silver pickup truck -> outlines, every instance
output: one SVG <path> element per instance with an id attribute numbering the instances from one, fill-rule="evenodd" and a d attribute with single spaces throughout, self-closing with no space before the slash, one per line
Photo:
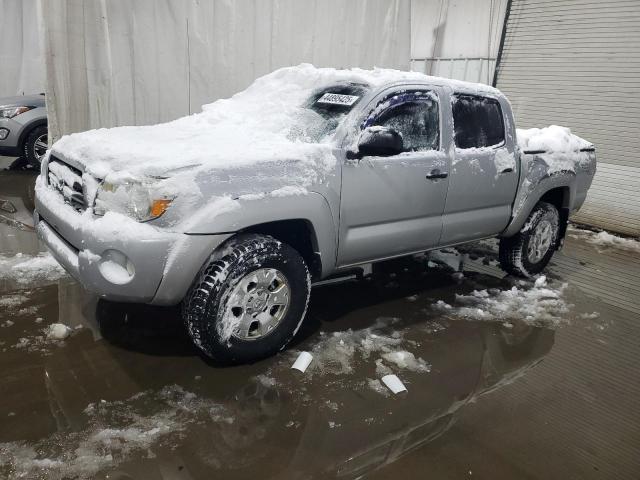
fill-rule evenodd
<path id="1" fill-rule="evenodd" d="M 530 276 L 540 272 L 563 242 L 568 216 L 582 206 L 596 169 L 594 146 L 561 127 L 516 131 L 510 104 L 498 90 L 487 86 L 431 77 L 411 72 L 320 69 L 303 65 L 282 69 L 259 79 L 244 92 L 203 107 L 203 112 L 160 125 L 93 130 L 63 137 L 47 153 L 36 186 L 36 226 L 39 235 L 64 267 L 87 288 L 108 299 L 162 305 L 182 304 L 183 318 L 194 343 L 209 357 L 228 363 L 252 361 L 283 349 L 296 333 L 304 319 L 312 284 L 370 263 L 492 237 L 499 237 L 501 266 L 513 275 Z"/>

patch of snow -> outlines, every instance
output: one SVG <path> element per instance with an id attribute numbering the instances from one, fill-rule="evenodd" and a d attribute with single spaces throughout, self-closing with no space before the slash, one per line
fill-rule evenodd
<path id="1" fill-rule="evenodd" d="M 507 290 L 496 289 L 482 290 L 475 290 L 468 295 L 462 295 L 456 294 L 456 305 L 453 306 L 439 300 L 432 308 L 446 314 L 471 320 L 490 321 L 497 321 L 507 323 L 514 321 L 522 321 L 528 324 L 539 326 L 556 326 L 566 321 L 564 316 L 570 309 L 563 297 L 567 284 L 563 284 L 555 288 L 548 285 L 546 277 L 540 275 L 532 285 L 528 282 L 522 282 L 520 289 L 516 285 Z"/>
<path id="2" fill-rule="evenodd" d="M 11 256 L 0 256 L 0 281 L 13 281 L 20 285 L 28 285 L 38 281 L 45 281 L 54 282 L 68 275 L 51 254 L 47 253 L 42 253 L 34 256 L 19 255 Z"/>
<path id="3" fill-rule="evenodd" d="M 47 478 L 77 478 L 86 479 L 95 478 L 99 472 L 117 467 L 135 453 L 149 451 L 160 441 L 179 435 L 194 424 L 228 423 L 233 420 L 222 406 L 207 399 L 203 399 L 177 386 L 163 388 L 158 392 L 143 392 L 123 401 L 108 402 L 104 401 L 90 405 L 84 410 L 89 422 L 80 430 L 56 433 L 29 445 L 22 442 L 8 442 L 0 444 L 0 466 L 8 472 L 8 480 L 24 478 L 40 478 L 45 472 Z"/>
<path id="4" fill-rule="evenodd" d="M 66 325 L 59 323 L 54 323 L 49 326 L 47 330 L 47 339 L 54 340 L 63 340 L 69 337 L 72 332 L 72 329 Z"/>
<path id="5" fill-rule="evenodd" d="M 517 141 L 522 150 L 553 152 L 576 152 L 582 149 L 589 148 L 593 148 L 593 144 L 572 133 L 569 128 L 555 125 L 543 128 L 516 129 Z"/>
<path id="6" fill-rule="evenodd" d="M 4 309 L 16 308 L 21 305 L 29 299 L 26 296 L 21 294 L 15 294 L 11 295 L 0 297 L 0 306 Z"/>
<path id="7" fill-rule="evenodd" d="M 394 328 L 399 320 L 394 318 L 379 318 L 373 326 L 358 330 L 348 330 L 329 333 L 321 332 L 320 338 L 311 350 L 314 360 L 307 371 L 308 376 L 315 373 L 341 375 L 352 373 L 356 358 L 367 360 L 374 354 L 390 354 L 399 350 L 404 351 L 399 347 L 404 344 L 411 345 L 412 341 L 404 339 L 403 332 Z M 420 359 L 414 359 L 418 364 Z"/>
<path id="8" fill-rule="evenodd" d="M 570 225 L 568 230 L 570 237 L 577 238 L 585 238 L 586 242 L 600 248 L 618 248 L 624 250 L 635 252 L 640 252 L 640 239 L 636 238 L 629 238 L 621 237 L 611 233 L 604 231 L 595 232 L 590 230 L 581 229 Z"/>
<path id="9" fill-rule="evenodd" d="M 416 372 L 425 372 L 427 373 L 431 371 L 431 365 L 426 362 L 421 358 L 416 358 L 414 354 L 407 351 L 402 350 L 398 351 L 394 351 L 382 354 L 382 358 L 388 362 L 394 364 L 401 369 L 405 369 Z"/>

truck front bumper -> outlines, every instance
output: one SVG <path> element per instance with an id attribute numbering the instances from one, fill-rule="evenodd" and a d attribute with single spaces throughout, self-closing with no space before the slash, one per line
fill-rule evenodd
<path id="1" fill-rule="evenodd" d="M 75 211 L 45 185 L 39 185 L 36 191 L 34 223 L 38 236 L 47 246 L 53 255 L 70 274 L 87 289 L 107 299 L 118 301 L 164 305 L 174 305 L 181 301 L 201 268 L 216 248 L 232 235 L 192 235 L 165 231 L 149 225 L 135 224 L 140 227 L 135 236 L 127 235 L 118 228 L 106 229 L 89 216 Z"/>

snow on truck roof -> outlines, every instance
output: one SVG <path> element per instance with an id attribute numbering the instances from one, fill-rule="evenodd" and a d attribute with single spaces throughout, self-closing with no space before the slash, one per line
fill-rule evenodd
<path id="1" fill-rule="evenodd" d="M 257 79 L 246 89 L 228 98 L 204 105 L 202 111 L 170 122 L 148 126 L 128 126 L 94 130 L 63 136 L 53 147 L 53 152 L 85 166 L 89 172 L 103 178 L 108 172 L 128 170 L 160 173 L 169 169 L 195 164 L 211 167 L 248 164 L 278 158 L 312 157 L 327 153 L 329 147 L 320 134 L 328 131 L 328 126 L 316 119 L 306 103 L 315 92 L 345 83 L 358 84 L 369 90 L 396 83 L 419 83 L 437 85 L 447 85 L 459 90 L 498 94 L 497 90 L 489 86 L 428 76 L 421 73 L 386 69 L 365 70 L 357 68 L 350 69 L 316 68 L 309 64 L 282 68 Z M 330 97 L 327 103 L 344 102 L 349 95 L 341 95 L 346 98 Z"/>

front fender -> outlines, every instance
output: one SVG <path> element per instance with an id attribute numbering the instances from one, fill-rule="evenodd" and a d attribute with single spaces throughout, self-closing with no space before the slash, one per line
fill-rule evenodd
<path id="1" fill-rule="evenodd" d="M 192 217 L 184 227 L 185 233 L 210 235 L 234 233 L 256 225 L 271 222 L 287 220 L 305 220 L 311 225 L 314 231 L 321 260 L 323 277 L 331 273 L 335 267 L 337 251 L 337 244 L 338 218 L 333 213 L 328 201 L 322 194 L 315 192 L 284 196 L 262 195 L 247 195 L 234 199 L 228 198 L 218 199 L 202 207 Z"/>

